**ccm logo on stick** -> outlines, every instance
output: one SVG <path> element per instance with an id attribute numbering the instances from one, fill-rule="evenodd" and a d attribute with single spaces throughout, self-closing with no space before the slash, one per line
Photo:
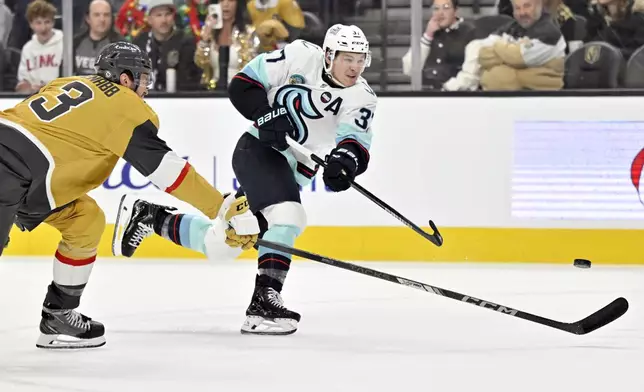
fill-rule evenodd
<path id="1" fill-rule="evenodd" d="M 518 311 L 514 309 L 505 307 L 491 302 L 485 301 L 472 297 L 464 296 L 462 300 L 463 302 L 467 302 L 477 304 L 482 307 L 489 308 L 498 312 L 505 313 L 511 315 L 516 315 Z"/>

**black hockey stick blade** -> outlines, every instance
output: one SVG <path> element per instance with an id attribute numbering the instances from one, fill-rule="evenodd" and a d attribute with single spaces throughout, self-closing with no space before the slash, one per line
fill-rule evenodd
<path id="1" fill-rule="evenodd" d="M 615 300 L 605 307 L 585 318 L 575 323 L 566 323 L 546 318 L 489 301 L 419 282 L 354 264 L 330 258 L 263 239 L 258 239 L 257 244 L 268 248 L 332 266 L 413 288 L 423 291 L 474 305 L 503 314 L 515 317 L 577 335 L 583 335 L 594 331 L 616 320 L 627 312 L 629 306 L 627 300 L 621 297 Z"/>
<path id="2" fill-rule="evenodd" d="M 587 334 L 596 330 L 614 321 L 626 313 L 629 308 L 629 303 L 625 298 L 621 297 L 615 300 L 603 308 L 589 316 L 575 323 L 569 324 L 570 332 L 579 335 Z"/>
<path id="3" fill-rule="evenodd" d="M 443 238 L 433 221 L 429 220 L 429 225 L 433 232 L 432 233 L 428 233 L 408 219 L 396 210 L 383 201 L 363 187 L 351 179 L 348 179 L 350 186 L 384 210 L 402 223 L 438 247 L 442 246 L 443 242 Z M 291 139 L 287 139 L 289 145 L 295 150 L 307 156 L 317 164 L 323 168 L 327 167 L 326 161 L 308 150 L 298 143 Z"/>

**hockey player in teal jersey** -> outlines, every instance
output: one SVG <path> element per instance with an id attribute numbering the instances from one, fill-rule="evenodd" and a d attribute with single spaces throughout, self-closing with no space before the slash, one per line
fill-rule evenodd
<path id="1" fill-rule="evenodd" d="M 238 111 L 253 123 L 240 138 L 233 154 L 232 166 L 241 188 L 237 196 L 244 194 L 260 225 L 262 238 L 291 246 L 306 227 L 306 212 L 301 203 L 299 187 L 309 184 L 319 168 L 308 158 L 288 147 L 287 136 L 320 156 L 326 156 L 327 167 L 323 174 L 324 183 L 329 190 L 336 192 L 348 190 L 350 180 L 365 172 L 369 163 L 372 134 L 371 124 L 375 113 L 377 98 L 361 75 L 371 60 L 368 40 L 357 26 L 335 25 L 328 30 L 322 48 L 306 41 L 297 40 L 280 50 L 259 55 L 234 77 L 229 86 L 230 100 Z M 290 255 L 260 246 L 255 288 L 241 333 L 278 335 L 291 334 L 297 330 L 300 315 L 284 306 L 281 293 L 291 262 Z M 226 216 L 212 221 L 199 217 L 175 213 L 167 221 L 167 226 L 155 231 L 178 244 L 201 252 L 212 258 L 220 257 L 226 229 Z M 131 255 L 142 240 L 141 236 L 129 236 L 142 222 L 137 218 L 128 218 L 116 223 L 125 229 L 116 246 L 118 252 Z M 164 207 L 134 199 L 127 204 L 136 204 L 141 208 L 170 213 Z M 229 195 L 223 204 L 236 202 L 236 195 Z"/>

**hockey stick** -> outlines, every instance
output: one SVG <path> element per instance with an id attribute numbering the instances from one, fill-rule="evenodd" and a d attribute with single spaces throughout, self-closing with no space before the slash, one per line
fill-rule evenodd
<path id="1" fill-rule="evenodd" d="M 410 228 L 423 237 L 439 247 L 443 244 L 443 239 L 438 229 L 432 220 L 429 220 L 429 225 L 433 232 L 432 234 L 428 233 L 412 222 L 393 208 L 357 183 L 352 180 L 349 180 L 350 186 L 373 202 L 388 213 Z M 326 161 L 319 157 L 291 138 L 287 138 L 288 145 L 302 155 L 307 156 L 317 164 L 325 168 L 327 167 Z"/>
<path id="2" fill-rule="evenodd" d="M 535 315 L 478 298 L 411 280 L 357 265 L 326 257 L 259 238 L 257 244 L 272 249 L 314 261 L 395 283 L 414 288 L 434 294 L 467 303 L 539 324 L 578 335 L 587 334 L 614 321 L 627 312 L 629 306 L 628 301 L 622 297 L 616 299 L 608 305 L 585 318 L 573 323 L 565 323 Z"/>

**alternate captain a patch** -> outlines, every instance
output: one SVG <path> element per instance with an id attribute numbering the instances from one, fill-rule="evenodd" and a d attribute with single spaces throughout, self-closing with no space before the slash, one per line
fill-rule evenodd
<path id="1" fill-rule="evenodd" d="M 305 84 L 305 79 L 302 75 L 296 74 L 294 74 L 290 76 L 288 84 Z"/>

